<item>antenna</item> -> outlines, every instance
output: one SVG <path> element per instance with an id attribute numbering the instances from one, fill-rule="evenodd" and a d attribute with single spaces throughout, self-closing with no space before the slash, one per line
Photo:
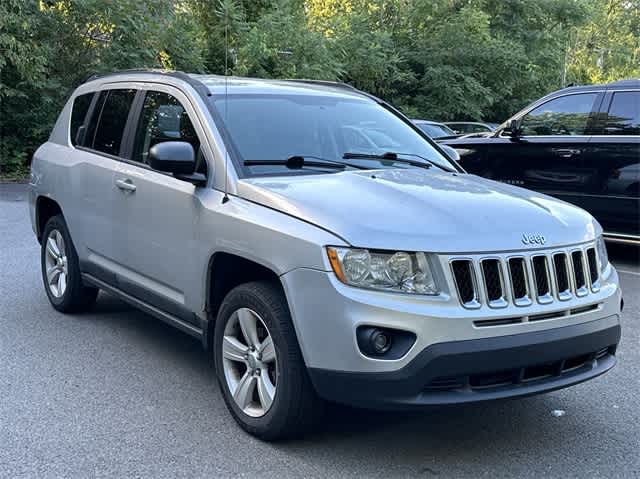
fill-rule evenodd
<path id="1" fill-rule="evenodd" d="M 224 121 L 225 127 L 227 126 L 228 114 L 228 12 L 225 7 L 225 60 L 224 85 L 225 89 L 224 98 Z M 228 168 L 229 154 L 226 144 L 225 146 L 225 156 L 224 179 L 225 183 L 224 188 L 224 195 L 222 200 L 222 204 L 227 203 L 230 199 L 228 195 Z"/>

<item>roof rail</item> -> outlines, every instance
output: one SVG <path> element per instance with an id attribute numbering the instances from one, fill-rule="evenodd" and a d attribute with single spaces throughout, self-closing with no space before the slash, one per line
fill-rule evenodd
<path id="1" fill-rule="evenodd" d="M 351 90 L 352 91 L 361 92 L 357 88 L 353 86 L 346 83 L 333 81 L 324 80 L 302 79 L 284 79 L 282 81 L 303 83 L 320 85 L 338 88 Z M 273 79 L 276 81 L 278 79 Z"/>
<path id="2" fill-rule="evenodd" d="M 128 69 L 122 70 L 106 73 L 95 73 L 89 76 L 85 81 L 86 82 L 102 78 L 123 74 L 164 74 L 170 76 L 180 76 L 185 75 L 183 72 L 179 71 L 156 68 L 151 68 L 143 69 L 137 68 L 139 69 Z"/>

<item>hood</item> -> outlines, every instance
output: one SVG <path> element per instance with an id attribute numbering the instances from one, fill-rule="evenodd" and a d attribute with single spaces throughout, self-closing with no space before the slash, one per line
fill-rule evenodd
<path id="1" fill-rule="evenodd" d="M 329 174 L 254 178 L 239 180 L 237 194 L 249 200 L 283 212 L 332 232 L 353 246 L 377 249 L 463 253 L 517 250 L 569 245 L 594 239 L 602 230 L 588 212 L 565 202 L 527 190 L 466 174 L 413 168 L 369 171 L 347 171 Z M 542 235 L 546 239 L 544 245 L 523 243 L 523 235 Z"/>

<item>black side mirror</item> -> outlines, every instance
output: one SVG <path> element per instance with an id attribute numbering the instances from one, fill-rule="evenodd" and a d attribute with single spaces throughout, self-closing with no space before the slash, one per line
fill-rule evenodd
<path id="1" fill-rule="evenodd" d="M 156 144 L 150 148 L 148 156 L 148 162 L 152 169 L 164 172 L 172 173 L 174 177 L 186 181 L 188 181 L 198 186 L 206 184 L 206 177 L 200 173 L 195 173 L 196 164 L 195 153 L 193 147 L 190 143 L 181 141 L 167 141 Z"/>
<path id="2" fill-rule="evenodd" d="M 504 136 L 509 136 L 513 138 L 517 138 L 521 136 L 521 129 L 520 122 L 514 119 L 509 119 L 506 123 L 505 127 L 502 132 Z"/>

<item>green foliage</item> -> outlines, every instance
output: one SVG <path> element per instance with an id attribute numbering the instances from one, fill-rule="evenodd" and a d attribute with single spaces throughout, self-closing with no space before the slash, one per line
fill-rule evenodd
<path id="1" fill-rule="evenodd" d="M 608 82 L 622 78 L 640 78 L 640 0 L 594 0 L 591 9 L 591 21 L 572 36 L 570 43 L 568 74 L 569 81 L 580 83 L 601 83 Z"/>
<path id="2" fill-rule="evenodd" d="M 478 119 L 502 121 L 527 103 L 562 86 L 563 81 L 602 82 L 640 75 L 640 0 L 113 0 L 1 0 L 0 5 L 0 175 L 24 174 L 35 148 L 45 140 L 60 109 L 71 89 L 90 74 L 132 68 L 154 67 L 223 74 L 229 74 L 278 78 L 310 78 L 345 81 L 394 103 L 411 116 L 439 120 L 461 120 Z"/>

